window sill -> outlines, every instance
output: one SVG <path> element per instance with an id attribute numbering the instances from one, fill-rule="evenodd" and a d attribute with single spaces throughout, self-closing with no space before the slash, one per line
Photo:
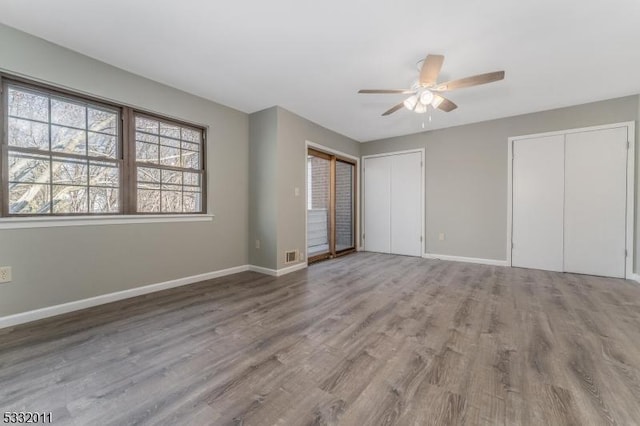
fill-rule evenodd
<path id="1" fill-rule="evenodd" d="M 172 214 L 168 215 L 131 215 L 97 216 L 57 217 L 21 217 L 0 218 L 0 230 L 7 229 L 40 228 L 76 226 L 90 226 L 111 225 L 134 224 L 157 223 L 198 222 L 213 221 L 214 214 Z"/>

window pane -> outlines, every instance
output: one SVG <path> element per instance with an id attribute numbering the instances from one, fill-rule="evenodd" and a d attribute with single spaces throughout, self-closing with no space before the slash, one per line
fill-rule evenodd
<path id="1" fill-rule="evenodd" d="M 199 145 L 201 142 L 201 132 L 195 130 L 183 128 L 182 131 L 182 140 L 196 143 Z"/>
<path id="2" fill-rule="evenodd" d="M 182 167 L 192 169 L 201 169 L 200 162 L 200 158 L 199 153 L 190 151 L 182 151 Z"/>
<path id="3" fill-rule="evenodd" d="M 48 121 L 49 111 L 49 102 L 48 97 L 12 88 L 9 88 L 8 93 L 8 114 L 12 116 L 25 118 L 33 120 Z"/>
<path id="4" fill-rule="evenodd" d="M 183 150 L 187 150 L 199 152 L 200 150 L 200 145 L 198 144 L 187 142 L 182 141 L 182 148 Z"/>
<path id="5" fill-rule="evenodd" d="M 162 183 L 165 184 L 181 185 L 182 183 L 182 172 L 167 170 L 162 170 Z"/>
<path id="6" fill-rule="evenodd" d="M 201 157 L 202 147 L 202 134 L 200 130 L 184 127 L 180 124 L 151 119 L 143 117 L 135 117 L 138 170 L 137 182 L 138 211 L 145 212 L 177 213 L 186 212 L 202 212 L 202 161 Z M 152 162 L 158 166 L 150 167 L 141 167 L 143 162 Z M 198 172 L 188 172 L 190 168 Z"/>
<path id="7" fill-rule="evenodd" d="M 52 162 L 52 176 L 54 184 L 64 184 L 83 185 L 87 185 L 88 181 L 87 168 L 87 164 L 85 161 L 81 161 L 65 159 L 58 159 L 54 158 Z"/>
<path id="8" fill-rule="evenodd" d="M 116 136 L 106 135 L 107 134 L 88 132 L 88 155 L 93 156 L 103 156 L 113 158 L 117 158 L 117 140 Z"/>
<path id="9" fill-rule="evenodd" d="M 89 189 L 90 199 L 90 213 L 119 213 L 119 189 L 115 188 L 97 188 L 93 187 Z"/>
<path id="10" fill-rule="evenodd" d="M 107 111 L 90 108 L 88 108 L 88 120 L 89 130 L 97 132 L 107 133 L 113 135 L 117 135 L 117 114 L 114 112 Z"/>
<path id="11" fill-rule="evenodd" d="M 197 186 L 201 185 L 200 184 L 200 175 L 196 173 L 190 173 L 186 172 L 184 173 L 183 174 L 183 179 L 184 185 Z"/>
<path id="12" fill-rule="evenodd" d="M 34 183 L 48 183 L 50 179 L 50 164 L 48 156 L 37 155 L 21 153 L 9 153 L 8 159 L 9 171 L 9 182 Z"/>
<path id="13" fill-rule="evenodd" d="M 139 189 L 137 192 L 137 211 L 147 213 L 156 212 L 160 212 L 160 190 L 147 190 Z"/>
<path id="14" fill-rule="evenodd" d="M 85 129 L 86 127 L 86 108 L 85 106 L 56 99 L 51 99 L 51 123 Z"/>
<path id="15" fill-rule="evenodd" d="M 51 127 L 52 138 L 51 143 L 51 149 L 55 151 L 73 153 L 84 155 L 86 154 L 86 133 L 84 130 L 80 130 L 53 125 Z"/>
<path id="16" fill-rule="evenodd" d="M 140 142 L 136 142 L 136 161 L 143 162 L 158 163 L 159 149 L 158 145 Z"/>
<path id="17" fill-rule="evenodd" d="M 171 125 L 164 123 L 160 122 L 160 135 L 172 138 L 179 139 L 180 137 L 180 128 L 179 126 Z"/>
<path id="18" fill-rule="evenodd" d="M 89 182 L 91 186 L 98 186 L 119 187 L 119 169 L 117 164 L 105 163 L 90 163 L 89 170 Z"/>
<path id="19" fill-rule="evenodd" d="M 120 160 L 120 110 L 94 104 L 81 98 L 53 95 L 44 90 L 29 91 L 9 82 L 7 93 L 8 107 L 5 113 L 8 146 L 7 162 L 9 214 L 54 214 L 118 213 L 121 207 L 121 161 L 111 161 L 107 159 Z M 155 145 L 156 163 L 159 148 Z"/>
<path id="20" fill-rule="evenodd" d="M 160 183 L 160 170 L 155 168 L 137 167 L 137 180 L 140 182 Z"/>
<path id="21" fill-rule="evenodd" d="M 46 150 L 49 150 L 49 132 L 47 124 L 13 118 L 8 118 L 8 143 L 10 146 L 14 146 L 26 148 L 34 148 Z"/>
<path id="22" fill-rule="evenodd" d="M 183 199 L 183 211 L 186 213 L 193 213 L 197 212 L 202 211 L 201 202 L 201 193 L 193 193 L 185 192 Z"/>
<path id="23" fill-rule="evenodd" d="M 182 212 L 182 193 L 177 191 L 162 191 L 162 212 L 168 213 L 171 212 L 175 212 L 177 213 Z"/>
<path id="24" fill-rule="evenodd" d="M 159 132 L 159 122 L 155 120 L 148 119 L 140 117 L 136 117 L 135 122 L 136 130 L 138 130 L 149 133 L 158 134 Z"/>
<path id="25" fill-rule="evenodd" d="M 71 186 L 53 185 L 53 213 L 68 213 L 75 214 L 88 213 L 88 191 L 86 186 Z"/>
<path id="26" fill-rule="evenodd" d="M 17 184 L 9 184 L 9 212 L 12 214 L 42 214 L 50 212 L 50 189 L 49 185 Z"/>
<path id="27" fill-rule="evenodd" d="M 177 148 L 180 148 L 180 141 L 178 140 L 166 138 L 162 137 L 161 139 L 160 137 L 160 144 L 165 146 Z"/>
<path id="28" fill-rule="evenodd" d="M 160 148 L 160 164 L 170 166 L 180 167 L 180 149 L 162 146 Z"/>
<path id="29" fill-rule="evenodd" d="M 136 140 L 138 141 L 156 144 L 160 143 L 159 142 L 159 137 L 155 135 L 146 134 L 146 133 L 137 132 L 136 135 Z"/>

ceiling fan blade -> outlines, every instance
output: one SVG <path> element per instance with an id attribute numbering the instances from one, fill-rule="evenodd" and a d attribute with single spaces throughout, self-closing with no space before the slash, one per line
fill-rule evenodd
<path id="1" fill-rule="evenodd" d="M 358 93 L 363 94 L 411 94 L 416 92 L 410 89 L 362 89 L 358 91 Z"/>
<path id="2" fill-rule="evenodd" d="M 436 90 L 445 91 L 469 87 L 479 85 L 486 84 L 491 82 L 498 81 L 504 79 L 505 73 L 504 71 L 497 71 L 473 76 L 461 79 L 451 81 L 440 84 L 436 87 Z"/>
<path id="3" fill-rule="evenodd" d="M 440 55 L 428 55 L 424 60 L 420 74 L 420 84 L 424 86 L 435 84 L 443 64 L 444 56 Z"/>
<path id="4" fill-rule="evenodd" d="M 432 101 L 432 105 L 436 108 L 437 108 L 446 112 L 449 112 L 457 108 L 457 105 L 448 99 L 445 98 L 438 94 L 434 94 L 434 100 Z"/>
<path id="5" fill-rule="evenodd" d="M 404 107 L 404 101 L 400 103 L 399 103 L 383 113 L 382 116 L 387 116 L 399 110 Z"/>

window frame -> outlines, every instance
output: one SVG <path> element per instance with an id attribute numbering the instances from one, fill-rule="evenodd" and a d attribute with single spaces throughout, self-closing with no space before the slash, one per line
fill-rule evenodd
<path id="1" fill-rule="evenodd" d="M 197 124 L 107 100 L 13 75 L 0 72 L 0 221 L 4 219 L 17 220 L 21 218 L 39 218 L 43 220 L 59 218 L 79 219 L 83 217 L 113 219 L 120 217 L 143 216 L 169 217 L 207 215 L 207 175 L 207 126 Z M 9 154 L 13 148 L 9 146 L 8 117 L 8 89 L 11 85 L 28 91 L 32 91 L 69 100 L 117 111 L 119 115 L 118 131 L 116 143 L 116 159 L 103 158 L 107 161 L 119 165 L 119 211 L 108 213 L 85 212 L 81 213 L 32 213 L 26 214 L 10 213 L 9 192 L 9 172 L 8 168 Z M 201 207 L 199 211 L 189 212 L 137 212 L 137 180 L 135 122 L 136 115 L 199 131 L 201 135 L 200 150 L 200 167 L 197 172 L 201 175 Z M 89 161 L 101 161 L 100 157 L 77 155 L 68 155 L 61 153 L 63 158 L 83 158 Z M 29 149 L 17 149 L 16 152 L 29 152 Z M 49 182 L 49 186 L 53 189 L 53 183 Z M 49 150 L 49 155 L 56 153 Z"/>

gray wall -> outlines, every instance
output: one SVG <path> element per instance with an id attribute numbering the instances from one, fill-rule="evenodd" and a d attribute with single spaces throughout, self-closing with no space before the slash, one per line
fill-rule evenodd
<path id="1" fill-rule="evenodd" d="M 305 187 L 307 167 L 306 158 L 306 140 L 356 157 L 360 155 L 360 143 L 316 124 L 282 108 L 278 107 L 278 206 L 279 210 L 278 219 L 278 269 L 289 265 L 284 265 L 284 255 L 285 251 L 297 249 L 306 253 L 305 240 L 305 226 L 306 208 Z M 295 196 L 295 187 L 300 189 L 299 196 Z"/>
<path id="2" fill-rule="evenodd" d="M 361 156 L 417 148 L 426 148 L 426 249 L 428 253 L 500 260 L 506 259 L 508 137 L 591 126 L 639 119 L 639 102 L 637 95 L 622 98 L 455 127 L 365 143 L 361 145 Z M 446 241 L 438 241 L 439 232 L 446 233 Z M 640 258 L 640 250 L 636 255 L 636 259 Z"/>
<path id="3" fill-rule="evenodd" d="M 0 264 L 13 266 L 13 283 L 0 285 L 0 316 L 12 314 L 145 285 L 246 264 L 248 260 L 248 115 L 132 74 L 0 24 L 0 69 L 5 71 L 169 116 L 209 126 L 207 147 L 208 177 L 208 212 L 216 215 L 212 222 L 90 226 L 8 230 L 0 230 Z"/>
<path id="4" fill-rule="evenodd" d="M 273 107 L 262 111 L 254 113 L 249 116 L 250 126 L 249 173 L 249 263 L 253 265 L 273 269 L 277 268 L 277 228 L 278 220 L 277 187 L 277 142 L 277 108 Z M 256 248 L 256 240 L 260 240 L 260 248 Z"/>
<path id="5" fill-rule="evenodd" d="M 250 216 L 249 257 L 252 264 L 272 269 L 280 269 L 293 265 L 284 263 L 284 252 L 291 250 L 297 250 L 306 254 L 305 235 L 306 200 L 305 195 L 306 157 L 306 140 L 347 154 L 358 157 L 360 146 L 358 142 L 329 130 L 280 107 L 273 107 L 250 115 L 251 140 L 250 161 L 250 192 L 251 208 Z M 263 151 L 274 146 L 274 128 L 277 132 L 275 147 L 269 152 Z M 255 239 L 261 239 L 261 249 L 255 248 Z M 299 196 L 295 195 L 295 188 L 299 188 Z M 273 231 L 277 237 L 273 242 Z M 277 224 L 272 225 L 275 216 Z"/>

